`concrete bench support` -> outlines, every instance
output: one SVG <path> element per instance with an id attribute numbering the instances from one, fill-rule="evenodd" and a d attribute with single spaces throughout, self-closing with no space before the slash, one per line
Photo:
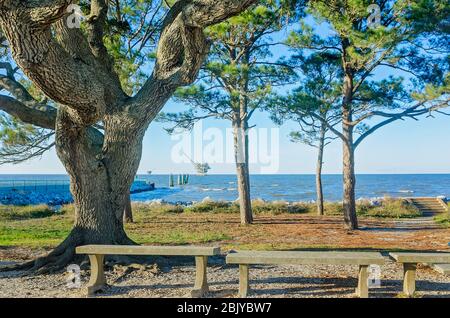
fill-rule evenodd
<path id="1" fill-rule="evenodd" d="M 248 296 L 249 290 L 249 266 L 244 264 L 245 265 L 239 265 L 239 276 L 240 274 L 239 281 L 239 297 L 244 298 Z"/>
<path id="2" fill-rule="evenodd" d="M 220 255 L 220 247 L 206 247 L 184 246 L 179 247 L 175 246 L 130 246 L 108 245 L 87 245 L 77 247 L 76 254 L 88 254 L 91 265 L 91 275 L 90 280 L 87 286 L 87 295 L 90 296 L 103 289 L 107 285 L 104 272 L 104 259 L 105 255 L 123 255 L 164 256 L 191 256 L 195 257 L 196 267 L 196 274 L 194 287 L 191 293 L 191 297 L 203 297 L 209 290 L 207 280 L 207 264 L 208 256 Z"/>
<path id="3" fill-rule="evenodd" d="M 368 266 L 366 265 L 362 265 L 359 267 L 358 282 L 358 286 L 356 289 L 356 295 L 361 298 L 368 298 L 369 296 L 368 281 Z"/>
<path id="4" fill-rule="evenodd" d="M 209 289 L 207 281 L 207 263 L 208 257 L 204 256 L 197 256 L 195 257 L 196 267 L 196 278 L 194 288 L 191 292 L 191 296 L 195 298 L 197 297 L 201 297 L 208 292 L 209 292 Z"/>
<path id="5" fill-rule="evenodd" d="M 404 271 L 403 277 L 404 281 L 403 282 L 403 293 L 409 297 L 413 296 L 414 293 L 416 289 L 415 282 L 417 264 L 413 263 L 404 263 L 403 266 L 403 273 Z"/>
<path id="6" fill-rule="evenodd" d="M 94 295 L 97 292 L 103 289 L 106 285 L 106 281 L 104 273 L 104 255 L 88 255 L 90 260 L 91 269 L 91 273 L 90 280 L 87 287 L 87 295 L 90 296 Z"/>

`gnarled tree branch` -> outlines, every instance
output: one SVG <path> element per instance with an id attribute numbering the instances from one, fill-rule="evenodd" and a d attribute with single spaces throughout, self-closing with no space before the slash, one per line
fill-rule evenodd
<path id="1" fill-rule="evenodd" d="M 42 128 L 55 130 L 56 113 L 56 109 L 50 108 L 43 110 L 36 108 L 29 107 L 17 100 L 11 97 L 7 96 L 0 95 L 0 109 L 8 114 L 21 120 L 22 122 L 34 125 Z"/>
<path id="2" fill-rule="evenodd" d="M 203 32 L 206 27 L 222 21 L 244 10 L 258 1 L 256 0 L 197 0 L 193 1 L 179 0 L 169 11 L 163 25 L 163 29 L 158 46 L 156 67 L 152 75 L 139 92 L 129 103 L 136 114 L 145 112 L 147 121 L 152 120 L 161 109 L 167 100 L 178 87 L 191 84 L 196 78 L 209 49 L 209 44 Z M 160 97 L 155 101 L 155 96 Z"/>
<path id="3" fill-rule="evenodd" d="M 51 24 L 62 18 L 65 14 L 65 10 L 71 1 L 30 1 L 26 3 L 10 0 L 7 7 L 0 5 L 0 24 L 10 44 L 14 59 L 24 72 L 34 83 L 39 88 L 48 96 L 55 101 L 69 107 L 77 113 L 75 118 L 79 124 L 89 126 L 99 121 L 108 107 L 113 107 L 126 98 L 117 81 L 96 64 L 92 62 L 88 55 L 81 56 L 68 49 L 67 42 L 73 40 L 69 37 L 80 30 L 67 30 L 59 44 L 51 33 Z M 37 11 L 43 15 L 39 19 L 48 19 L 48 24 L 35 25 Z M 74 41 L 82 47 L 84 42 Z"/>

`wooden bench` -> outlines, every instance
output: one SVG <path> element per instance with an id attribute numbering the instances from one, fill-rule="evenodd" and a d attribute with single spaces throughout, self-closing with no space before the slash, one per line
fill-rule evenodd
<path id="1" fill-rule="evenodd" d="M 358 286 L 356 290 L 357 297 L 368 298 L 368 266 L 374 264 L 381 265 L 385 262 L 384 258 L 380 253 L 374 252 L 361 252 L 307 251 L 240 251 L 235 253 L 231 253 L 227 255 L 226 260 L 227 264 L 239 264 L 240 277 L 239 292 L 239 297 L 247 297 L 249 290 L 249 265 L 256 264 L 260 264 L 281 265 L 279 264 L 296 265 L 324 264 L 339 265 L 359 265 Z"/>
<path id="2" fill-rule="evenodd" d="M 424 264 L 450 264 L 450 253 L 414 253 L 400 252 L 398 253 L 390 253 L 390 256 L 397 262 L 403 264 L 403 292 L 408 296 L 412 296 L 416 290 L 415 281 L 416 274 L 417 264 L 421 263 Z"/>
<path id="3" fill-rule="evenodd" d="M 438 272 L 445 275 L 450 275 L 450 264 L 433 264 L 433 268 Z"/>
<path id="4" fill-rule="evenodd" d="M 108 245 L 87 245 L 76 248 L 76 254 L 88 254 L 91 265 L 91 274 L 89 283 L 87 287 L 87 296 L 92 295 L 106 286 L 106 281 L 103 268 L 105 255 L 131 255 L 154 256 L 194 256 L 196 264 L 196 276 L 194 288 L 191 292 L 191 297 L 202 297 L 209 289 L 207 281 L 207 272 L 206 272 L 208 256 L 212 256 L 220 254 L 220 247 L 206 247 L 184 246 L 179 247 L 171 246 L 130 246 Z"/>

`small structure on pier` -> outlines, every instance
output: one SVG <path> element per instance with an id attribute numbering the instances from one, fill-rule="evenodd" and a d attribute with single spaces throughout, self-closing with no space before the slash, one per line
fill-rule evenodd
<path id="1" fill-rule="evenodd" d="M 211 168 L 208 163 L 197 163 L 193 162 L 194 168 L 195 168 L 198 175 L 202 175 L 203 176 L 207 175 L 207 174 Z"/>
<path id="2" fill-rule="evenodd" d="M 203 176 L 207 175 L 209 171 L 211 168 L 209 164 L 207 163 L 200 163 L 196 162 L 184 153 L 183 153 L 186 158 L 192 163 L 198 175 Z"/>

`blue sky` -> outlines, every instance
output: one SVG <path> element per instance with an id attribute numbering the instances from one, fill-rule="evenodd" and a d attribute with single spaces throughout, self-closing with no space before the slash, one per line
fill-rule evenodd
<path id="1" fill-rule="evenodd" d="M 398 121 L 379 130 L 365 140 L 358 148 L 356 154 L 356 172 L 372 174 L 393 173 L 450 173 L 450 148 L 448 144 L 448 137 L 450 133 L 450 117 L 436 114 L 434 118 L 422 118 L 418 121 L 408 119 L 404 121 Z M 152 123 L 145 136 L 143 153 L 139 173 L 144 173 L 151 169 L 154 174 L 177 173 L 192 173 L 193 169 L 190 163 L 180 164 L 174 163 L 171 157 L 171 153 L 176 143 L 163 129 L 162 124 Z M 284 174 L 313 174 L 315 170 L 316 156 L 316 150 L 305 145 L 290 143 L 288 136 L 291 131 L 296 129 L 295 123 L 287 123 L 279 129 L 279 153 L 280 167 L 277 173 Z M 18 165 L 8 165 L 0 166 L 0 174 L 14 174 L 18 173 L 29 174 L 56 174 L 65 173 L 63 166 L 59 161 L 54 150 L 52 150 L 39 159 Z M 336 140 L 326 148 L 324 162 L 324 173 L 331 174 L 340 174 L 342 167 L 342 148 L 340 140 Z M 258 128 L 271 128 L 276 127 L 265 113 L 255 113 L 251 123 Z M 233 163 L 214 163 L 210 173 L 217 174 L 232 174 L 236 171 Z M 204 129 L 217 126 L 223 133 L 230 126 L 229 122 L 219 120 L 209 119 L 203 122 Z M 183 105 L 169 102 L 163 111 L 172 112 L 183 109 Z M 252 164 L 251 173 L 261 173 L 259 164 Z M 275 58 L 288 52 L 284 49 L 277 47 Z M 322 27 L 318 29 L 322 35 L 330 31 Z M 286 31 L 279 36 L 286 35 Z"/>
<path id="2" fill-rule="evenodd" d="M 450 149 L 447 138 L 450 134 L 450 118 L 440 115 L 435 118 L 423 118 L 419 121 L 410 120 L 400 121 L 385 127 L 371 136 L 362 143 L 356 154 L 356 173 L 450 173 Z M 156 174 L 171 173 L 194 172 L 190 164 L 174 164 L 171 160 L 171 150 L 176 143 L 162 128 L 161 124 L 153 123 L 147 132 L 144 142 L 144 150 L 139 172 L 144 173 L 150 169 Z M 314 174 L 316 155 L 314 149 L 304 145 L 291 143 L 287 136 L 291 130 L 295 128 L 295 124 L 289 123 L 280 128 L 280 173 L 289 174 Z M 0 166 L 0 173 L 12 174 L 19 173 L 57 174 L 66 173 L 53 150 L 41 158 L 19 165 L 10 165 Z M 336 174 L 341 172 L 341 142 L 337 139 L 333 144 L 329 145 L 325 153 L 324 173 Z M 259 127 L 275 127 L 264 113 L 257 113 L 252 122 Z M 234 164 L 212 164 L 211 173 L 234 173 Z M 215 120 L 209 120 L 203 124 L 205 129 L 212 126 L 224 129 L 228 126 L 227 122 Z M 165 110 L 174 110 L 181 106 L 171 103 Z M 252 172 L 259 173 L 258 165 L 252 165 Z"/>

